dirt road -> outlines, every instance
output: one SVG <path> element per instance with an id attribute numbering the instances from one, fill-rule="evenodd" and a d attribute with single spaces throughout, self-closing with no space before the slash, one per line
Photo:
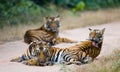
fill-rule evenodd
<path id="1" fill-rule="evenodd" d="M 43 67 L 31 66 L 27 66 L 23 64 L 19 63 L 10 62 L 10 59 L 16 57 L 16 56 L 20 56 L 25 50 L 28 46 L 29 45 L 25 44 L 22 40 L 20 41 L 10 42 L 0 45 L 0 72 L 65 72 L 66 69 L 69 72 L 75 71 L 74 70 L 74 69 L 79 67 L 81 66 L 74 65 L 70 65 L 66 66 L 68 68 L 64 69 L 65 66 L 62 65 L 47 66 Z M 103 29 L 101 28 L 106 28 L 104 37 L 104 41 L 101 53 L 100 54 L 97 61 L 99 61 L 99 58 L 103 56 L 106 56 L 112 53 L 113 50 L 118 48 L 119 46 L 120 48 L 120 22 L 115 22 L 111 23 L 97 26 L 92 26 L 89 28 L 98 28 Z M 65 31 L 61 33 L 60 34 L 61 37 L 65 37 L 78 41 L 86 40 L 84 39 L 88 38 L 88 35 L 89 31 L 88 28 L 90 27 L 86 27 L 84 28 L 69 30 Z M 67 47 L 75 44 L 60 44 L 56 46 L 63 48 L 61 47 Z"/>

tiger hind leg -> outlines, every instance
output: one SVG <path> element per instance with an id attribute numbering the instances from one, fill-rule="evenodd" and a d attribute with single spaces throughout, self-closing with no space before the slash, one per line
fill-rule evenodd
<path id="1" fill-rule="evenodd" d="M 34 37 L 25 37 L 24 40 L 25 43 L 30 44 L 32 42 L 39 42 L 39 39 L 38 39 Z"/>
<path id="2" fill-rule="evenodd" d="M 50 61 L 46 62 L 45 61 L 44 66 L 50 66 L 54 65 L 54 62 Z"/>
<path id="3" fill-rule="evenodd" d="M 83 63 L 79 61 L 75 61 L 73 62 L 71 63 L 73 64 L 80 65 L 84 64 Z"/>
<path id="4" fill-rule="evenodd" d="M 92 57 L 86 57 L 83 61 L 82 59 L 82 63 L 84 63 L 84 64 L 93 62 L 93 61 Z"/>
<path id="5" fill-rule="evenodd" d="M 80 65 L 84 64 L 79 61 L 75 61 L 73 62 L 64 62 L 61 64 L 68 65 L 73 64 Z"/>
<path id="6" fill-rule="evenodd" d="M 71 64 L 82 65 L 83 63 L 79 61 L 73 60 L 75 61 L 71 61 L 65 62 L 67 61 L 61 61 L 60 64 L 69 65 Z"/>
<path id="7" fill-rule="evenodd" d="M 61 64 L 68 65 L 73 64 L 70 62 L 62 61 L 58 62 Z"/>

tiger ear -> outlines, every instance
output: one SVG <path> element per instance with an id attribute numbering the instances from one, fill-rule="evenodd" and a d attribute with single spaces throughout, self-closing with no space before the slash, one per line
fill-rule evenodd
<path id="1" fill-rule="evenodd" d="M 49 17 L 45 17 L 44 20 L 47 21 L 49 20 Z"/>
<path id="2" fill-rule="evenodd" d="M 56 18 L 60 18 L 60 15 L 56 15 Z"/>
<path id="3" fill-rule="evenodd" d="M 29 46 L 29 49 L 31 49 L 35 47 L 36 42 L 31 42 Z"/>
<path id="4" fill-rule="evenodd" d="M 48 19 L 50 17 L 45 17 L 45 19 Z"/>
<path id="5" fill-rule="evenodd" d="M 105 30 L 105 29 L 104 27 L 101 31 L 102 36 L 103 35 Z"/>
<path id="6" fill-rule="evenodd" d="M 93 31 L 91 30 L 93 29 L 89 28 L 88 27 L 89 31 Z"/>
<path id="7" fill-rule="evenodd" d="M 58 15 L 55 17 L 55 21 L 56 20 L 60 21 L 60 15 Z"/>

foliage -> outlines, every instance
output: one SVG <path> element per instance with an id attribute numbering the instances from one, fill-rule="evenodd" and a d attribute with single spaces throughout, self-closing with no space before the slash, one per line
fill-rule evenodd
<path id="1" fill-rule="evenodd" d="M 16 25 L 17 23 L 30 21 L 34 19 L 34 16 L 35 18 L 38 14 L 39 16 L 42 10 L 41 8 L 36 5 L 32 2 L 31 1 L 19 0 L 21 1 L 17 0 L 19 1 L 15 0 L 9 1 L 8 0 L 4 0 L 3 2 L 4 3 L 0 2 L 0 6 L 1 12 L 0 11 L 1 18 L 5 19 L 5 22 L 8 22 L 6 24 Z"/>
<path id="2" fill-rule="evenodd" d="M 97 10 L 103 8 L 115 7 L 120 6 L 120 0 L 0 0 L 0 25 L 1 29 L 4 25 L 16 25 L 20 23 L 27 24 L 30 22 L 36 22 L 40 21 L 42 17 L 53 14 L 58 13 L 60 8 L 72 10 L 73 12 L 85 10 L 85 9 L 88 10 Z"/>
<path id="3" fill-rule="evenodd" d="M 119 72 L 120 70 L 120 54 L 117 56 L 119 56 L 118 59 L 119 60 L 114 63 L 114 64 L 111 72 Z"/>
<path id="4" fill-rule="evenodd" d="M 82 1 L 80 2 L 74 7 L 72 11 L 75 12 L 79 10 L 80 11 L 84 10 L 85 6 L 85 3 Z"/>

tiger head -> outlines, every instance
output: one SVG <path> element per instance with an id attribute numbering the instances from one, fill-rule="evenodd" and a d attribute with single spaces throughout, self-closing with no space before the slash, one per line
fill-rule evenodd
<path id="1" fill-rule="evenodd" d="M 58 33 L 59 32 L 60 22 L 60 16 L 58 15 L 59 16 L 51 17 L 46 17 L 46 21 L 44 25 L 44 28 L 48 31 L 53 31 L 51 32 Z"/>
<path id="2" fill-rule="evenodd" d="M 93 41 L 96 45 L 97 44 L 102 43 L 103 39 L 103 36 L 105 29 L 104 27 L 102 30 L 98 29 L 93 29 L 89 28 L 90 31 L 89 36 L 89 40 Z"/>
<path id="3" fill-rule="evenodd" d="M 32 49 L 32 53 L 34 57 L 37 61 L 38 63 L 39 61 L 39 64 L 43 66 L 44 64 L 45 63 L 49 61 L 50 61 L 52 54 L 51 56 L 52 52 L 51 49 L 49 47 L 46 42 L 33 42 L 30 44 L 30 48 L 31 46 L 33 50 Z"/>

